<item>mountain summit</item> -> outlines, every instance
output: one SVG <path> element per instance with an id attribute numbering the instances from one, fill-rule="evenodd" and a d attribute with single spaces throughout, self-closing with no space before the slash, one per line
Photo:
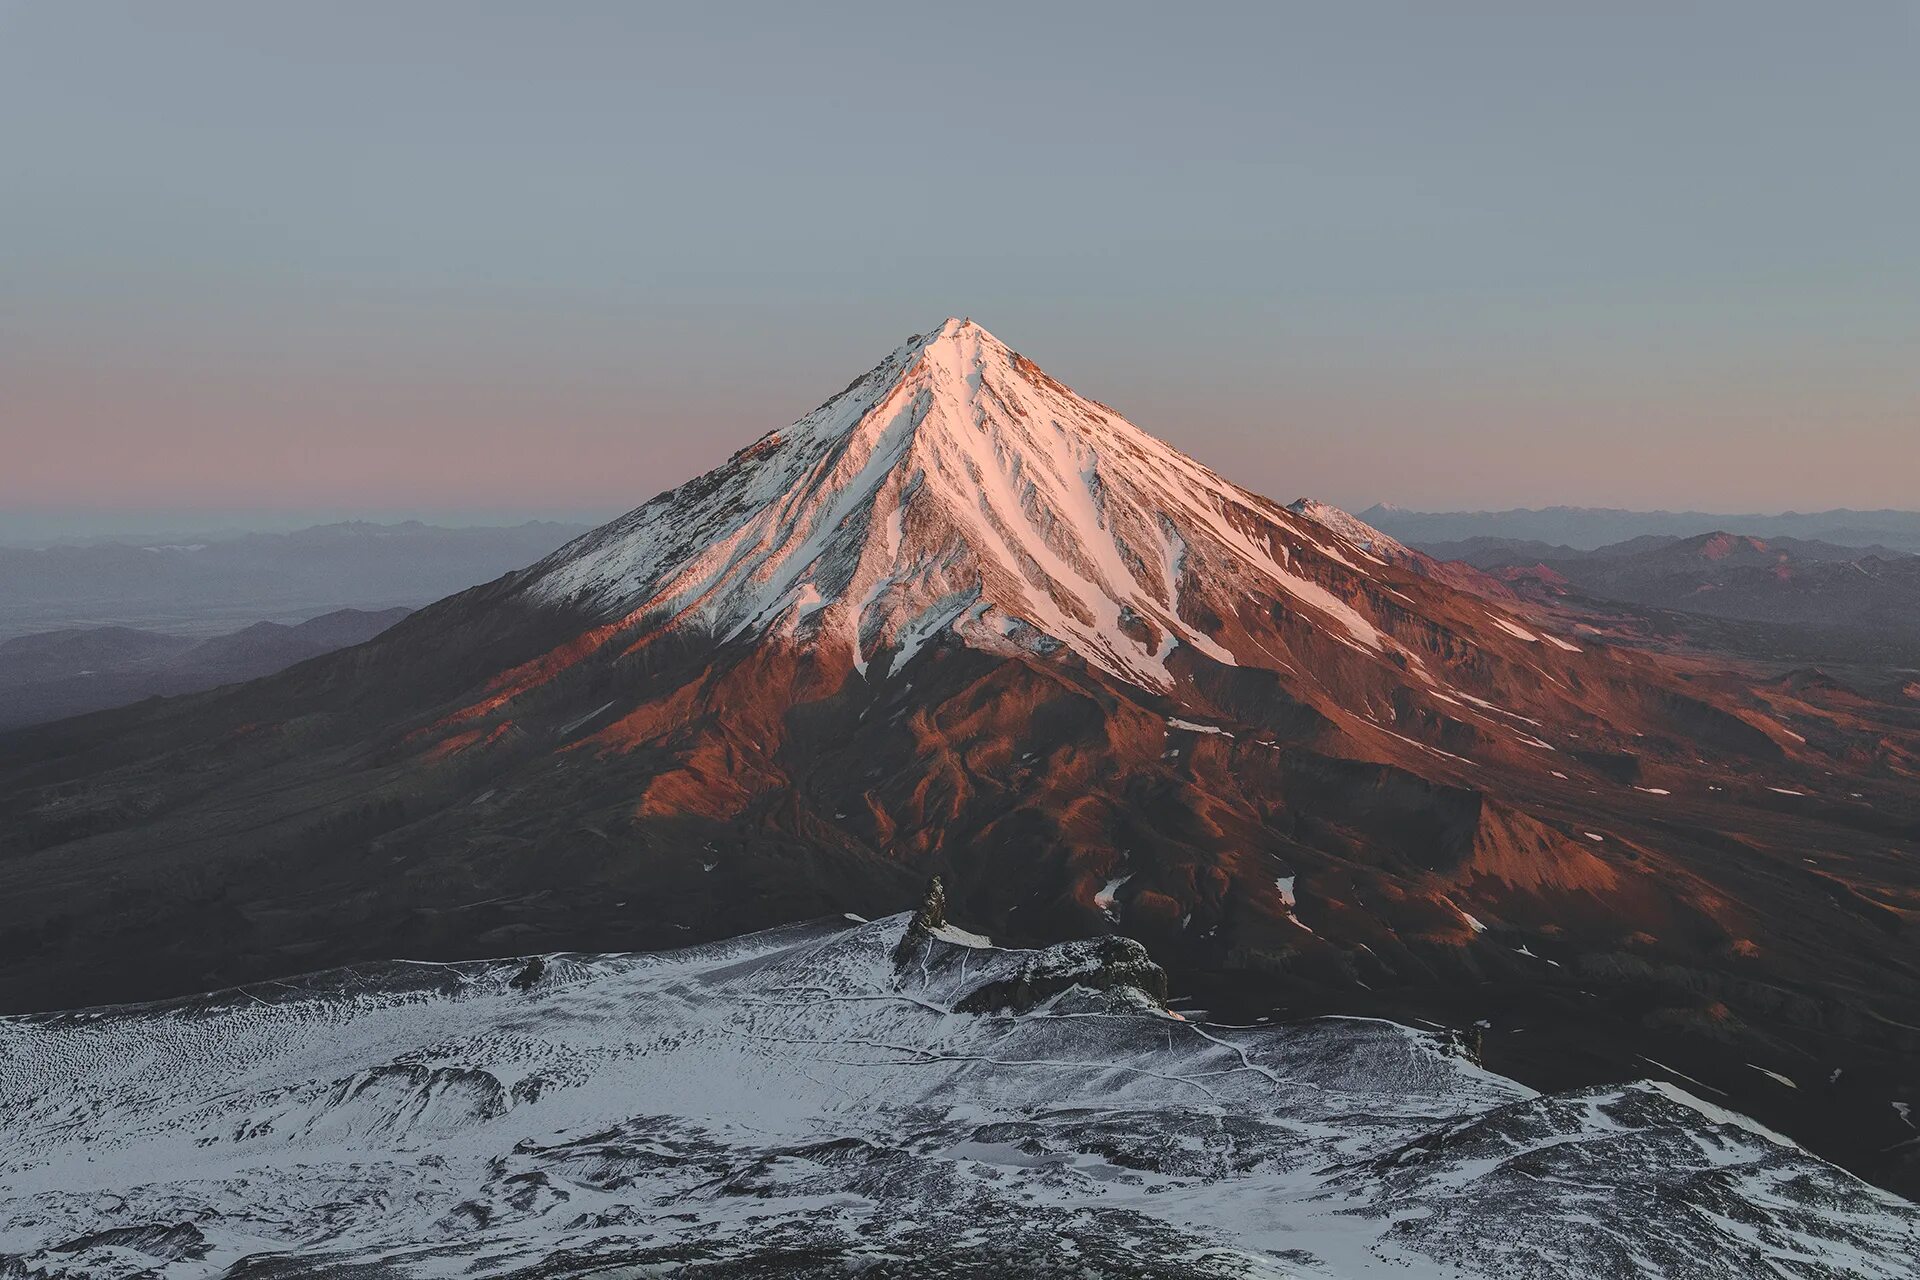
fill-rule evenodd
<path id="1" fill-rule="evenodd" d="M 1304 500 L 1286 508 L 1233 484 L 1095 401 L 1080 397 L 972 321 L 951 319 L 906 343 L 811 414 L 750 444 L 720 466 L 562 548 L 509 583 L 502 603 L 592 624 L 579 636 L 495 681 L 489 695 L 443 722 L 453 726 L 484 717 L 596 652 L 632 654 L 667 643 L 768 644 L 806 654 L 810 677 L 830 686 L 837 667 L 866 682 L 902 674 L 929 644 L 950 642 L 992 658 L 1072 665 L 1203 713 L 1218 713 L 1197 690 L 1227 668 L 1281 674 L 1300 705 L 1385 749 L 1402 750 L 1410 739 L 1491 737 L 1510 745 L 1513 727 L 1471 700 L 1547 698 L 1558 713 L 1607 714 L 1541 669 L 1581 650 L 1481 596 L 1435 589 L 1460 584 L 1455 573 L 1327 505 Z M 1452 708 L 1457 725 L 1379 714 L 1407 686 L 1436 709 Z"/>
<path id="2" fill-rule="evenodd" d="M 695 626 L 727 639 L 768 632 L 843 646 L 862 675 L 881 651 L 899 668 L 933 635 L 949 631 L 974 648 L 1003 653 L 1059 642 L 1111 676 L 1163 691 L 1173 684 L 1166 659 L 1182 643 L 1230 665 L 1240 660 L 1200 623 L 1183 615 L 1182 580 L 1210 568 L 1252 577 L 1297 603 L 1342 640 L 1379 653 L 1391 649 L 1374 626 L 1296 566 L 1296 557 L 1355 566 L 1324 538 L 1099 404 L 1078 396 L 972 321 L 951 320 L 907 342 L 837 396 L 789 428 L 768 434 L 710 473 L 572 544 L 532 570 L 524 590 L 533 599 L 583 608 L 604 619 L 653 617 L 665 626 Z"/>

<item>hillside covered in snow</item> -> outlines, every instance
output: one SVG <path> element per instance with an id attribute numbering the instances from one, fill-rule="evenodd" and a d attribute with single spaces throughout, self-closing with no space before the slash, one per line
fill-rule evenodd
<path id="1" fill-rule="evenodd" d="M 1544 1097 L 1476 1066 L 1457 1044 L 1386 1022 L 1330 1018 L 1285 1026 L 1219 1026 L 1169 1013 L 1156 996 L 1166 980 L 1137 944 L 1113 938 L 1032 951 L 1002 950 L 925 912 L 873 922 L 821 921 L 688 950 L 650 955 L 555 955 L 494 963 L 369 965 L 179 1001 L 0 1020 L 0 1276 L 77 1280 L 306 1277 L 933 1276 L 1499 1277 L 1880 1278 L 1911 1277 L 1920 1210 L 1671 1085 L 1643 1082 Z"/>

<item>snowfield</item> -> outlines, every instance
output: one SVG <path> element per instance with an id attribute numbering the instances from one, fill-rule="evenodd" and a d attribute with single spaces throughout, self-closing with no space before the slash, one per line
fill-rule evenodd
<path id="1" fill-rule="evenodd" d="M 0 1020 L 0 1276 L 113 1277 L 1029 1276 L 1912 1277 L 1920 1213 L 1751 1123 L 1666 1084 L 1636 1083 L 1544 1097 L 1479 1068 L 1447 1041 L 1386 1022 L 1340 1019 L 1248 1029 L 1182 1021 L 1149 995 L 1165 981 L 1137 944 L 1114 938 L 1015 952 L 948 925 L 899 918 L 817 922 L 675 953 L 365 966 L 181 1001 Z"/>

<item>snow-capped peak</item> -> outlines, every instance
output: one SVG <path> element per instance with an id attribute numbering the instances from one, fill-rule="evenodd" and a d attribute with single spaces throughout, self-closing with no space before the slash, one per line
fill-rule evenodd
<path id="1" fill-rule="evenodd" d="M 972 646 L 999 651 L 1064 643 L 1110 674 L 1155 688 L 1170 684 L 1165 659 L 1182 643 L 1230 664 L 1235 656 L 1182 610 L 1182 582 L 1196 554 L 1213 564 L 1231 560 L 1315 611 L 1344 643 L 1380 652 L 1385 642 L 1369 621 L 1318 583 L 1296 560 L 1327 557 L 1356 572 L 1359 567 L 1310 535 L 1275 543 L 1274 521 L 1291 531 L 1306 528 L 1108 409 L 1075 394 L 970 320 L 950 319 L 905 343 L 837 396 L 786 429 L 769 433 L 715 469 L 564 548 L 530 572 L 527 590 L 542 601 L 582 606 L 607 619 L 652 617 L 673 625 L 697 625 L 725 638 L 769 631 L 844 646 L 858 672 L 885 648 L 896 671 L 935 635 L 948 630 Z"/>

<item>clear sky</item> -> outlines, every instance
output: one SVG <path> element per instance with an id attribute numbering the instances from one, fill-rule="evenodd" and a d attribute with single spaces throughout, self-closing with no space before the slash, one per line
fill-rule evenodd
<path id="1" fill-rule="evenodd" d="M 1276 4 L 846 4 L 124 3 L 0 0 L 0 516 L 73 519 L 74 513 L 605 514 L 636 504 L 810 409 L 913 332 L 967 314 L 1065 380 L 1258 491 L 1431 508 L 1571 504 L 1739 510 L 1920 504 L 1920 6 L 1914 3 Z"/>

